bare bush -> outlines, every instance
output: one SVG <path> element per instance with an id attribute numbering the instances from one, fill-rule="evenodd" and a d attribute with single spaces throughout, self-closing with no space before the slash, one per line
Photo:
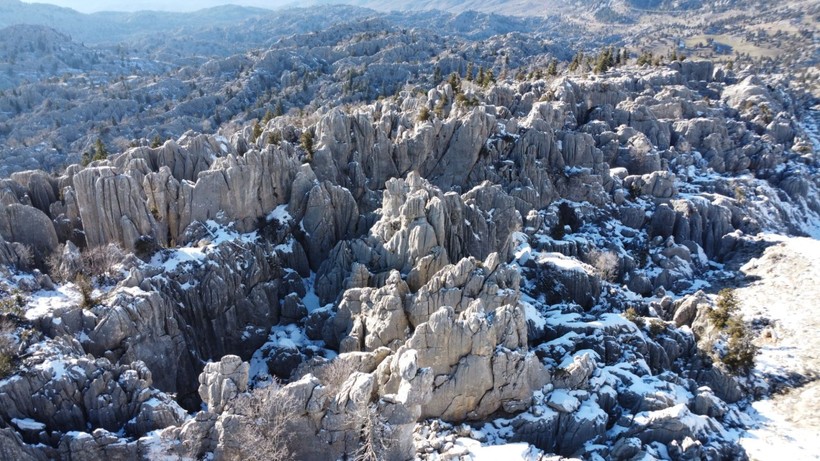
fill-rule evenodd
<path id="1" fill-rule="evenodd" d="M 99 300 L 93 295 L 94 287 L 90 277 L 83 273 L 77 273 L 74 279 L 74 282 L 82 297 L 82 307 L 85 309 L 89 309 L 98 304 Z"/>
<path id="2" fill-rule="evenodd" d="M 328 390 L 331 395 L 337 394 L 343 383 L 350 377 L 353 372 L 357 371 L 351 362 L 337 358 L 328 362 L 315 370 L 314 374 L 319 380 Z"/>
<path id="3" fill-rule="evenodd" d="M 238 442 L 238 459 L 265 461 L 283 461 L 292 459 L 292 454 L 288 448 L 288 442 L 291 435 L 287 428 L 287 422 L 296 415 L 296 403 L 290 395 L 283 391 L 281 386 L 275 383 L 265 388 L 259 389 L 239 396 L 234 405 L 234 413 L 240 417 L 240 424 L 235 436 Z"/>
<path id="4" fill-rule="evenodd" d="M 34 252 L 31 246 L 27 245 L 20 244 L 15 246 L 15 253 L 17 254 L 18 258 L 19 269 L 24 269 L 33 267 L 34 261 Z"/>
<path id="5" fill-rule="evenodd" d="M 616 282 L 619 272 L 619 258 L 614 252 L 608 251 L 592 250 L 589 254 L 588 258 L 591 265 L 596 268 L 601 278 L 609 282 Z"/>
<path id="6" fill-rule="evenodd" d="M 360 441 L 361 445 L 354 455 L 355 461 L 377 461 L 385 459 L 387 453 L 395 442 L 395 435 L 392 428 L 385 420 L 378 410 L 377 406 L 373 405 L 372 406 L 364 407 L 358 412 L 357 419 L 361 425 L 360 432 Z"/>
<path id="7" fill-rule="evenodd" d="M 53 280 L 64 282 L 71 281 L 79 283 L 77 279 L 83 276 L 102 284 L 112 281 L 121 275 L 116 266 L 126 258 L 125 252 L 117 245 L 113 244 L 86 249 L 77 256 L 77 252 L 67 252 L 64 245 L 60 245 L 45 261 L 49 274 Z"/>
<path id="8" fill-rule="evenodd" d="M 103 246 L 96 247 L 85 250 L 82 254 L 82 269 L 85 274 L 91 277 L 103 278 L 110 278 L 115 277 L 116 273 L 114 266 L 123 260 L 125 255 L 121 248 L 114 243 Z"/>
<path id="9" fill-rule="evenodd" d="M 624 312 L 624 317 L 638 326 L 638 328 L 643 328 L 645 324 L 644 320 L 639 314 L 637 310 L 633 307 L 628 307 Z"/>
<path id="10" fill-rule="evenodd" d="M 44 262 L 49 275 L 51 279 L 57 282 L 62 282 L 68 279 L 68 274 L 64 273 L 61 268 L 62 258 L 62 254 L 64 250 L 64 244 L 60 244 L 55 250 L 45 258 Z"/>

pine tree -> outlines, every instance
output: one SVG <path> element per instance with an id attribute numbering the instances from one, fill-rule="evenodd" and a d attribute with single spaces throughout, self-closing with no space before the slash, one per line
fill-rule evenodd
<path id="1" fill-rule="evenodd" d="M 556 76 L 558 72 L 557 71 L 557 60 L 553 59 L 550 63 L 546 71 L 549 76 Z"/>
<path id="2" fill-rule="evenodd" d="M 105 146 L 100 138 L 98 138 L 95 143 L 94 150 L 94 155 L 91 160 L 94 161 L 107 159 L 108 155 L 109 155 L 107 150 Z"/>
<path id="3" fill-rule="evenodd" d="M 436 105 L 434 109 L 435 114 L 438 118 L 443 119 L 444 117 L 444 111 L 446 107 L 449 102 L 447 97 L 444 93 L 441 98 Z"/>
<path id="4" fill-rule="evenodd" d="M 485 76 L 483 86 L 488 86 L 491 84 L 495 83 L 495 77 L 493 73 L 492 69 L 489 69 L 485 72 Z"/>
<path id="5" fill-rule="evenodd" d="M 453 90 L 454 94 L 455 94 L 461 93 L 461 87 L 460 78 L 458 74 L 454 72 L 450 76 L 448 80 L 448 82 Z"/>
<path id="6" fill-rule="evenodd" d="M 254 141 L 256 141 L 261 135 L 263 130 L 258 121 L 255 120 L 252 127 L 252 136 Z"/>
<path id="7" fill-rule="evenodd" d="M 597 56 L 595 64 L 593 69 L 595 73 L 602 73 L 607 71 L 611 67 L 612 55 L 612 50 L 609 48 L 604 50 Z"/>
<path id="8" fill-rule="evenodd" d="M 314 137 L 313 132 L 309 129 L 305 129 L 300 137 L 300 142 L 301 146 L 307 154 L 308 161 L 312 161 L 314 152 Z"/>
<path id="9" fill-rule="evenodd" d="M 473 79 L 474 65 L 471 61 L 467 64 L 465 80 L 470 81 L 474 80 Z"/>

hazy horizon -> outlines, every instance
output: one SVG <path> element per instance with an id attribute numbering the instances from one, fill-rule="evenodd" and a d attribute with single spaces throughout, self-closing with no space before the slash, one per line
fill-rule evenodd
<path id="1" fill-rule="evenodd" d="M 220 0 L 178 0 L 174 2 L 170 2 L 159 0 L 134 0 L 126 2 L 121 1 L 97 0 L 21 0 L 25 3 L 32 3 L 47 4 L 70 8 L 83 13 L 91 13 L 103 11 L 115 11 L 130 12 L 148 10 L 175 12 L 189 12 L 222 5 L 235 5 L 273 9 L 279 8 L 283 6 L 295 6 L 303 2 L 291 0 L 234 0 L 230 1 Z"/>

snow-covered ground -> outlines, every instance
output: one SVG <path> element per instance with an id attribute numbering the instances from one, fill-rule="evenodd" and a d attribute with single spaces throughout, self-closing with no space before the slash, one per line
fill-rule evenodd
<path id="1" fill-rule="evenodd" d="M 751 430 L 741 437 L 740 442 L 753 460 L 820 460 L 820 356 L 817 352 L 820 347 L 820 240 L 769 235 L 761 237 L 771 244 L 760 257 L 750 261 L 741 268 L 751 282 L 735 290 L 747 320 L 768 319 L 769 325 L 763 328 L 755 342 L 760 348 L 755 372 L 768 377 L 770 384 L 781 380 L 793 382 L 796 387 L 785 386 L 782 393 L 777 393 L 771 398 L 753 403 L 756 414 L 750 415 L 759 421 L 759 427 Z"/>

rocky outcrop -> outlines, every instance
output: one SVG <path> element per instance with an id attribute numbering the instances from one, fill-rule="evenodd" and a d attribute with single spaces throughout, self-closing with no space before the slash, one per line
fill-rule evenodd
<path id="1" fill-rule="evenodd" d="M 636 74 L 620 68 L 593 78 L 569 77 L 547 82 L 504 83 L 486 92 L 470 82 L 462 94 L 446 82 L 421 95 L 408 92 L 352 110 L 319 110 L 315 124 L 291 125 L 291 117 L 278 117 L 257 129 L 245 126 L 230 139 L 193 134 L 156 148 L 138 147 L 85 168 L 73 167 L 57 180 L 27 172 L 1 184 L 0 261 L 22 263 L 24 244 L 37 245 L 44 256 L 66 240 L 60 268 L 67 273 L 79 272 L 85 262 L 76 241 L 95 247 L 115 243 L 138 252 L 147 262 L 131 257 L 117 286 L 99 286 L 86 312 L 63 305 L 35 321 L 42 334 L 76 339 L 45 340 L 45 344 L 65 342 L 60 361 L 27 357 L 21 375 L 0 382 L 11 390 L 0 424 L 15 424 L 24 442 L 45 444 L 62 457 L 90 456 L 131 459 L 152 452 L 138 436 L 165 427 L 178 455 L 240 460 L 247 443 L 241 432 L 254 422 L 253 405 L 288 402 L 289 451 L 300 459 L 335 459 L 350 455 L 387 427 L 394 444 L 377 447 L 376 459 L 408 459 L 415 456 L 412 433 L 418 420 L 496 421 L 494 436 L 522 440 L 559 455 L 627 459 L 663 447 L 677 456 L 721 453 L 726 406 L 743 396 L 737 382 L 697 354 L 696 339 L 717 335 L 704 319 L 708 300 L 702 292 L 675 302 L 706 270 L 709 262 L 737 251 L 742 232 L 764 229 L 768 219 L 797 221 L 813 211 L 815 182 L 807 165 L 775 169 L 780 163 L 796 163 L 784 157 L 790 118 L 777 116 L 764 127 L 749 127 L 722 103 L 704 100 L 722 87 L 705 63 L 678 63 Z M 0 436 L 0 449 L 24 457 L 27 449 L 15 438 Z M 266 58 L 284 81 L 300 78 L 273 54 Z M 732 173 L 749 169 L 768 183 L 750 176 L 737 183 L 704 170 Z M 162 391 L 171 393 L 190 410 L 207 407 L 188 420 Z M 50 289 L 42 273 L 18 285 Z M 765 192 L 767 200 L 744 200 L 744 190 Z M 14 403 L 28 393 L 37 396 L 29 406 Z M 37 222 L 37 230 L 22 226 L 20 215 Z M 261 389 L 276 376 L 287 384 Z M 298 145 L 313 133 L 314 149 Z M 441 62 L 456 69 L 461 57 Z M 115 443 L 116 431 L 133 438 Z"/>
<path id="2" fill-rule="evenodd" d="M 644 195 L 659 198 L 670 198 L 677 195 L 678 191 L 675 184 L 676 178 L 674 174 L 666 171 L 657 171 L 640 176 L 627 176 L 624 180 L 623 186 L 639 196 Z"/>
<path id="3" fill-rule="evenodd" d="M 36 170 L 15 173 L 11 175 L 11 179 L 19 184 L 24 188 L 29 201 L 30 205 L 48 214 L 50 205 L 58 200 L 59 193 L 57 181 L 51 176 L 42 171 Z"/>
<path id="4" fill-rule="evenodd" d="M 351 274 L 354 264 L 359 263 L 371 273 L 386 275 L 392 269 L 406 275 L 410 288 L 415 291 L 450 261 L 457 261 L 469 254 L 482 259 L 494 252 L 500 252 L 500 258 L 506 258 L 512 250 L 511 236 L 521 225 L 520 215 L 515 207 L 515 200 L 504 192 L 502 188 L 484 183 L 460 196 L 452 192 L 445 194 L 412 172 L 407 178 L 388 181 L 383 200 L 381 217 L 372 227 L 369 235 L 360 239 L 342 242 L 333 249 L 333 257 L 324 262 L 318 271 L 317 278 L 322 282 L 319 294 L 322 302 L 332 301 L 344 286 L 344 282 Z"/>
<path id="5" fill-rule="evenodd" d="M 200 385 L 198 391 L 203 402 L 211 412 L 222 413 L 228 403 L 247 390 L 249 365 L 236 355 L 226 355 L 218 362 L 207 363 L 199 378 Z"/>
<path id="6" fill-rule="evenodd" d="M 52 444 L 70 431 L 84 431 L 89 427 L 99 427 L 114 432 L 123 431 L 133 436 L 140 436 L 154 430 L 183 423 L 186 413 L 167 395 L 152 389 L 152 373 L 142 362 L 135 362 L 129 365 L 115 365 L 105 358 L 95 359 L 85 356 L 80 344 L 75 341 L 61 338 L 41 345 L 26 359 L 23 370 L 17 378 L 1 381 L 0 395 L 2 418 L 7 421 L 18 420 L 32 420 L 31 429 L 40 424 L 42 430 L 28 431 L 28 436 L 36 443 Z"/>
<path id="7" fill-rule="evenodd" d="M 480 419 L 503 407 L 507 412 L 526 407 L 528 397 L 534 389 L 539 388 L 548 380 L 546 371 L 534 356 L 526 354 L 526 326 L 521 311 L 508 305 L 494 311 L 495 321 L 490 323 L 481 301 L 477 300 L 461 314 L 456 314 L 452 308 L 444 307 L 435 312 L 428 321 L 418 326 L 406 344 L 396 352 L 398 357 L 415 350 L 420 367 L 431 369 L 434 379 L 429 402 L 422 407 L 422 417 L 438 416 L 446 420 Z M 398 377 L 391 366 L 391 380 L 386 383 L 385 392 L 398 392 Z"/>
<path id="8" fill-rule="evenodd" d="M 359 212 L 356 202 L 351 194 L 347 189 L 326 182 L 322 184 L 314 186 L 307 195 L 305 206 L 304 216 L 301 222 L 301 227 L 305 233 L 305 245 L 309 263 L 312 269 L 318 270 L 321 263 L 326 260 L 330 251 L 339 241 L 348 239 L 354 236 L 358 223 Z"/>
<path id="9" fill-rule="evenodd" d="M 94 309 L 96 317 L 93 328 L 88 333 L 89 343 L 87 347 L 96 354 L 106 354 L 114 359 L 127 362 L 142 360 L 151 370 L 164 370 L 169 361 L 177 365 L 172 373 L 155 373 L 156 386 L 166 391 L 179 393 L 181 401 L 192 407 L 198 406 L 195 377 L 199 374 L 202 360 L 234 352 L 249 356 L 263 343 L 271 326 L 279 322 L 281 298 L 285 296 L 281 269 L 270 244 L 227 241 L 206 244 L 202 247 L 169 252 L 161 259 L 167 272 L 158 275 L 152 266 L 136 270 L 116 289 L 111 292 L 105 306 Z M 213 230 L 203 226 L 200 234 L 204 239 Z"/>
<path id="10" fill-rule="evenodd" d="M 59 242 L 53 224 L 46 214 L 35 207 L 14 203 L 0 207 L 0 235 L 5 241 L 19 243 L 32 249 L 35 257 L 41 260 L 55 250 Z"/>
<path id="11" fill-rule="evenodd" d="M 92 247 L 100 246 L 110 243 L 117 243 L 127 250 L 133 250 L 137 241 L 143 236 L 155 237 L 157 233 L 155 220 L 147 207 L 141 185 L 132 177 L 121 173 L 109 166 L 83 169 L 72 178 L 85 234 L 86 243 Z"/>

